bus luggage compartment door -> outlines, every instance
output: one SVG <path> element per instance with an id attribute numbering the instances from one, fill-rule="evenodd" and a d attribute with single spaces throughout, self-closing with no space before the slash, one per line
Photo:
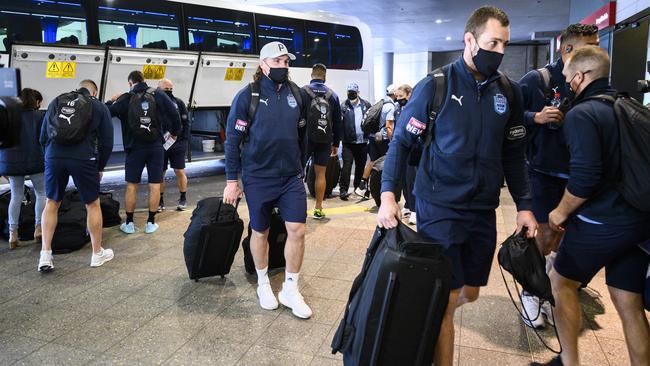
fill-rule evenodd
<path id="1" fill-rule="evenodd" d="M 200 59 L 196 82 L 193 96 L 192 107 L 197 108 L 222 107 L 229 107 L 238 91 L 253 80 L 253 76 L 258 65 L 258 57 L 234 56 L 219 54 L 202 54 Z"/>
<path id="2" fill-rule="evenodd" d="M 85 79 L 91 79 L 101 88 L 100 83 L 104 64 L 105 50 L 100 48 L 86 47 L 35 45 L 13 45 L 11 55 L 11 67 L 19 68 L 21 72 L 21 83 L 23 88 L 31 88 L 39 91 L 43 97 L 42 108 L 46 108 L 52 99 L 63 93 L 78 89 L 79 82 Z"/>

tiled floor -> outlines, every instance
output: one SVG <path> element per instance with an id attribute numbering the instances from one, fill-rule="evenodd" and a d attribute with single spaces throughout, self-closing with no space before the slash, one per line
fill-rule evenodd
<path id="1" fill-rule="evenodd" d="M 4 242 L 0 251 L 0 365 L 137 365 L 141 364 L 190 365 L 341 365 L 341 355 L 332 355 L 329 346 L 334 330 L 341 317 L 351 282 L 359 270 L 365 249 L 375 226 L 375 214 L 368 212 L 371 202 L 357 204 L 333 199 L 326 202 L 328 219 L 319 222 L 309 219 L 305 260 L 300 282 L 303 294 L 315 312 L 311 320 L 297 320 L 288 310 L 264 311 L 257 304 L 254 278 L 244 273 L 242 251 L 238 252 L 232 271 L 225 279 L 211 278 L 196 283 L 188 279 L 182 252 L 183 235 L 192 212 L 166 212 L 157 217 L 162 229 L 154 235 L 139 233 L 126 237 L 115 228 L 105 230 L 105 246 L 115 249 L 116 259 L 97 270 L 89 267 L 90 248 L 55 258 L 56 271 L 42 276 L 36 270 L 39 248 L 29 242 L 11 253 Z M 456 360 L 459 365 L 526 365 L 531 361 L 552 358 L 532 332 L 522 325 L 512 306 L 495 262 L 488 285 L 477 302 L 462 307 L 457 313 Z M 585 327 L 580 342 L 584 365 L 629 365 L 620 324 L 604 284 L 604 277 L 600 274 L 581 295 L 585 310 Z M 505 190 L 503 204 L 497 211 L 498 238 L 501 242 L 514 227 L 514 207 Z M 214 195 L 223 188 L 222 178 L 196 180 L 190 191 L 201 190 L 193 197 Z M 283 271 L 272 274 L 273 288 L 278 291 L 284 276 Z M 144 213 L 136 214 L 136 223 L 141 226 Z M 239 210 L 246 222 L 247 214 L 244 203 Z M 542 335 L 554 345 L 550 331 Z"/>

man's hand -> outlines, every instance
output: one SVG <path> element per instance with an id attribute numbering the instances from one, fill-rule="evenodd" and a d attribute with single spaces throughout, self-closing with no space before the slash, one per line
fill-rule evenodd
<path id="1" fill-rule="evenodd" d="M 383 141 L 383 135 L 380 130 L 380 132 L 375 133 L 374 137 L 376 142 L 379 142 Z"/>
<path id="2" fill-rule="evenodd" d="M 118 98 L 122 95 L 122 93 L 118 93 L 114 95 L 111 98 L 111 100 L 112 102 L 116 102 Z"/>
<path id="3" fill-rule="evenodd" d="M 242 191 L 239 185 L 239 181 L 233 180 L 232 181 L 228 181 L 223 194 L 223 199 L 224 203 L 229 204 L 234 206 L 238 199 L 242 198 Z"/>
<path id="4" fill-rule="evenodd" d="M 549 225 L 551 229 L 557 232 L 564 232 L 565 230 L 563 226 L 568 217 L 568 215 L 564 213 L 560 210 L 557 208 L 550 212 L 549 217 Z"/>
<path id="5" fill-rule="evenodd" d="M 541 111 L 536 113 L 534 117 L 534 122 L 538 124 L 555 123 L 559 123 L 563 121 L 564 115 L 558 108 L 550 106 L 545 106 Z"/>
<path id="6" fill-rule="evenodd" d="M 338 154 L 338 146 L 332 146 L 331 151 L 330 157 L 331 156 L 337 156 Z"/>
<path id="7" fill-rule="evenodd" d="M 381 195 L 381 204 L 378 213 L 377 220 L 380 227 L 389 229 L 398 226 L 398 220 L 401 220 L 401 213 L 400 208 L 395 199 L 394 193 L 390 192 L 383 192 Z"/>
<path id="8" fill-rule="evenodd" d="M 518 211 L 516 220 L 517 226 L 516 233 L 519 233 L 525 226 L 527 229 L 527 238 L 534 238 L 538 227 L 538 224 L 532 212 L 528 210 Z"/>

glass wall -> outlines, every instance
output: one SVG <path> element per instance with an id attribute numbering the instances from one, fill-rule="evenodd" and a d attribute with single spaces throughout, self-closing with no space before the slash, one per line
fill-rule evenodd
<path id="1" fill-rule="evenodd" d="M 0 0 L 0 40 L 0 51 L 7 51 L 10 43 L 14 41 L 25 41 L 49 43 L 80 44 L 87 45 L 86 12 L 80 0 L 59 1 L 45 0 Z"/>
<path id="2" fill-rule="evenodd" d="M 98 12 L 99 34 L 101 45 L 106 45 L 135 48 L 149 48 L 175 50 L 180 49 L 179 22 L 177 15 L 178 6 L 171 3 L 160 2 L 118 1 L 101 0 Z"/>
<path id="3" fill-rule="evenodd" d="M 188 44 L 190 50 L 199 50 L 217 52 L 249 54 L 254 53 L 254 36 L 253 38 L 254 21 L 253 14 L 244 12 L 199 6 L 187 6 L 183 8 L 187 19 L 188 35 Z"/>

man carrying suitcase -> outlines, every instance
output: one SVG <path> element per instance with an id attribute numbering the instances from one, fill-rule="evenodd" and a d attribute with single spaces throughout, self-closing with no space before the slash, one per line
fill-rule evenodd
<path id="1" fill-rule="evenodd" d="M 527 226 L 530 237 L 535 234 L 537 223 L 531 211 L 531 199 L 525 162 L 526 132 L 523 122 L 522 98 L 520 87 L 497 72 L 510 37 L 508 16 L 496 7 L 480 7 L 470 16 L 466 24 L 464 37 L 465 49 L 461 58 L 428 76 L 417 84 L 410 100 L 402 112 L 385 161 L 382 182 L 381 206 L 378 215 L 379 226 L 388 228 L 396 226 L 400 211 L 393 192 L 400 179 L 401 167 L 407 163 L 407 154 L 420 137 L 426 142 L 416 178 L 415 189 L 418 233 L 444 247 L 453 267 L 452 290 L 442 323 L 434 357 L 434 365 L 451 365 L 453 361 L 454 328 L 453 319 L 456 307 L 477 300 L 480 287 L 487 284 L 496 245 L 496 219 L 494 210 L 498 207 L 500 190 L 504 175 L 517 208 L 517 231 Z M 431 113 L 428 107 L 437 104 L 439 93 L 445 93 L 446 105 L 436 113 Z M 438 90 L 441 80 L 446 80 L 446 90 Z"/>
<path id="2" fill-rule="evenodd" d="M 311 317 L 312 311 L 299 292 L 298 280 L 304 254 L 305 227 L 307 206 L 302 163 L 303 106 L 300 89 L 288 79 L 289 60 L 295 60 L 295 56 L 288 51 L 285 45 L 279 42 L 270 42 L 261 49 L 259 66 L 254 76 L 254 82 L 245 87 L 235 96 L 227 121 L 227 137 L 225 147 L 227 186 L 224 191 L 224 203 L 233 204 L 243 195 L 238 179 L 240 173 L 248 207 L 252 232 L 250 246 L 258 278 L 257 292 L 262 309 L 273 310 L 278 308 L 278 302 L 272 290 L 268 276 L 268 236 L 272 209 L 277 206 L 286 223 L 287 237 L 285 252 L 286 264 L 285 281 L 278 295 L 280 303 L 291 309 L 295 316 L 305 319 Z"/>
<path id="3" fill-rule="evenodd" d="M 91 238 L 92 248 L 91 267 L 98 267 L 111 260 L 114 255 L 112 250 L 102 248 L 102 216 L 99 197 L 99 185 L 103 171 L 112 151 L 113 145 L 113 127 L 108 109 L 96 97 L 98 90 L 96 84 L 91 80 L 82 80 L 77 91 L 61 94 L 51 102 L 46 113 L 41 131 L 40 141 L 45 150 L 45 181 L 47 201 L 42 218 L 42 246 L 38 267 L 38 272 L 48 272 L 53 270 L 52 241 L 58 220 L 58 212 L 70 177 L 72 177 L 75 185 L 87 210 L 87 228 Z"/>

